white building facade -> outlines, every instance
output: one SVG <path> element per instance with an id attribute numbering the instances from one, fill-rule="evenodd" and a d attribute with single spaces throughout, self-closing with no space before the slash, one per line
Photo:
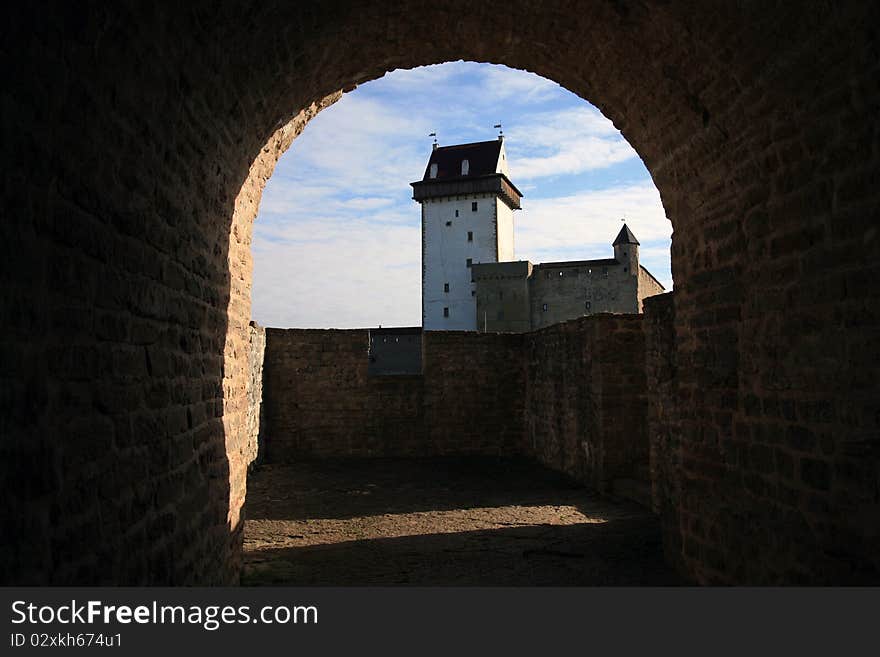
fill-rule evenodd
<path id="1" fill-rule="evenodd" d="M 504 262 L 514 260 L 514 211 L 520 208 L 521 194 L 510 181 L 503 138 L 491 141 L 434 148 L 423 179 L 413 183 L 413 198 L 421 204 L 422 216 L 422 325 L 424 330 L 477 330 L 475 286 L 472 274 L 472 264 Z"/>

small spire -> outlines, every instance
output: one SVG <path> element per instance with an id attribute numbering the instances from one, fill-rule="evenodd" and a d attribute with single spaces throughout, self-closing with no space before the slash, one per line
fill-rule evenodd
<path id="1" fill-rule="evenodd" d="M 436 132 L 431 132 L 428 136 L 434 138 L 432 148 L 432 150 L 436 150 L 438 147 L 437 135 Z"/>
<path id="2" fill-rule="evenodd" d="M 615 246 L 622 243 L 639 245 L 640 244 L 626 224 L 625 222 L 623 226 L 611 246 Z"/>

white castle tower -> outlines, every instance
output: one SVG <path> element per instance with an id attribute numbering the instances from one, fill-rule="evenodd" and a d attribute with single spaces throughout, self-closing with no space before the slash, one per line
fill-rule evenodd
<path id="1" fill-rule="evenodd" d="M 422 211 L 422 325 L 424 330 L 477 330 L 475 289 L 471 268 L 472 264 L 512 261 L 514 257 L 513 211 L 519 209 L 522 195 L 508 178 L 508 168 L 503 136 L 497 140 L 441 147 L 435 145 L 422 180 L 412 183 L 414 200 L 420 202 Z"/>

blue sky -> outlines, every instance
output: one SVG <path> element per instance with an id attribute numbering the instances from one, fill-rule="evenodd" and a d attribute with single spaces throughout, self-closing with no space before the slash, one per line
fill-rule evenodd
<path id="1" fill-rule="evenodd" d="M 515 214 L 515 258 L 538 262 L 611 257 L 611 245 L 624 217 L 641 244 L 641 261 L 668 289 L 672 288 L 669 248 L 672 229 L 651 178 L 635 151 L 597 109 L 553 82 L 533 74 L 496 65 L 458 62 L 394 71 L 347 94 L 312 120 L 279 162 L 265 189 L 254 229 L 253 319 L 265 326 L 324 328 L 420 325 L 421 240 L 419 204 L 412 200 L 409 183 L 422 178 L 431 147 L 430 132 L 437 132 L 440 145 L 495 139 L 493 125 L 502 122 L 512 181 L 523 193 L 523 209 Z"/>

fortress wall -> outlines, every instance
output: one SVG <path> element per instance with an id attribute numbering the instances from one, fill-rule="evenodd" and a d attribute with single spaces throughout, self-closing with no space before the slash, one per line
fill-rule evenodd
<path id="1" fill-rule="evenodd" d="M 522 424 L 525 383 L 522 335 L 467 332 L 433 331 L 424 333 L 425 365 L 424 374 L 425 430 L 428 453 L 450 454 L 469 453 L 475 454 L 508 455 L 519 452 L 522 444 Z"/>
<path id="2" fill-rule="evenodd" d="M 644 314 L 646 381 L 648 390 L 647 425 L 650 456 L 650 478 L 652 486 L 652 507 L 661 520 L 665 552 L 670 559 L 677 559 L 681 547 L 680 516 L 681 490 L 680 435 L 676 423 L 676 379 L 677 361 L 675 343 L 675 310 L 673 294 L 663 294 L 644 299 Z"/>
<path id="3" fill-rule="evenodd" d="M 521 435 L 523 375 L 520 336 L 441 331 L 426 333 L 423 375 L 376 376 L 368 374 L 368 330 L 338 330 L 267 329 L 264 395 L 264 453 L 267 461 L 280 462 L 303 458 L 393 456 L 422 456 L 459 453 L 502 455 L 518 451 Z"/>
<path id="4" fill-rule="evenodd" d="M 555 267 L 548 263 L 535 267 L 529 280 L 531 325 L 535 330 L 587 314 L 637 312 L 637 282 L 635 277 L 624 271 L 624 267 L 610 260 L 575 266 L 571 262 Z"/>
<path id="5" fill-rule="evenodd" d="M 598 315 L 565 322 L 527 335 L 439 331 L 424 332 L 424 370 L 420 376 L 376 376 L 368 374 L 368 330 L 325 330 L 267 329 L 264 394 L 263 452 L 267 461 L 288 461 L 305 458 L 391 456 L 424 456 L 440 454 L 526 455 L 601 490 L 609 492 L 615 479 L 648 481 L 647 403 L 645 385 L 643 318 L 634 315 Z"/>
<path id="6" fill-rule="evenodd" d="M 524 351 L 528 382 L 525 405 L 525 440 L 527 452 L 543 464 L 561 471 L 602 491 L 610 492 L 614 481 L 620 479 L 647 481 L 646 387 L 644 371 L 644 345 L 641 316 L 635 315 L 613 315 L 603 314 L 564 322 L 525 335 Z"/>

